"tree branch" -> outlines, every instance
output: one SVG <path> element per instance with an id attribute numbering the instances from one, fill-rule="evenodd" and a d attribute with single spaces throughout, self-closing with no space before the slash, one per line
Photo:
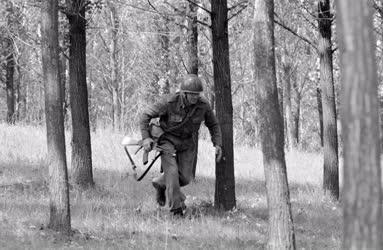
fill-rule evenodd
<path id="1" fill-rule="evenodd" d="M 173 10 L 179 13 L 180 15 L 185 16 L 190 19 L 193 19 L 193 17 L 187 14 L 173 5 L 166 1 L 165 0 L 165 4 L 169 5 L 169 6 L 174 9 Z M 200 24 L 209 28 L 210 28 L 212 27 L 208 24 L 204 22 L 197 20 L 195 21 Z"/>
<path id="2" fill-rule="evenodd" d="M 229 21 L 233 18 L 238 15 L 249 6 L 247 5 L 242 5 L 242 8 L 235 13 L 230 17 L 228 18 L 228 22 Z"/>
<path id="3" fill-rule="evenodd" d="M 189 18 L 193 18 L 191 16 L 186 14 L 186 11 L 184 11 L 180 9 L 166 1 L 164 3 L 171 7 L 175 12 L 182 16 L 185 16 Z"/>
<path id="4" fill-rule="evenodd" d="M 306 38 L 300 35 L 289 27 L 288 27 L 280 22 L 274 19 L 274 22 L 280 26 L 281 27 L 288 31 L 295 36 L 304 41 L 314 48 L 317 52 L 318 49 L 313 42 Z"/>
<path id="5" fill-rule="evenodd" d="M 102 41 L 107 52 L 107 53 L 111 53 L 110 49 L 107 43 L 103 37 L 100 31 L 99 34 L 98 34 Z"/>
<path id="6" fill-rule="evenodd" d="M 333 53 L 337 51 L 338 47 L 334 47 L 336 48 L 332 49 L 331 53 Z"/>
<path id="7" fill-rule="evenodd" d="M 151 0 L 147 0 L 148 3 L 153 10 L 165 20 L 168 21 L 172 22 L 177 25 L 183 28 L 187 28 L 186 29 L 188 28 L 183 24 L 176 22 L 173 18 L 169 18 L 169 16 L 180 16 L 178 15 L 171 14 L 169 13 L 165 13 L 165 14 L 159 11 L 150 1 Z"/>
<path id="8" fill-rule="evenodd" d="M 245 0 L 236 4 L 231 7 L 228 8 L 228 11 L 230 11 L 238 7 L 239 6 L 246 5 L 247 7 L 248 3 L 248 0 Z"/>
<path id="9" fill-rule="evenodd" d="M 208 24 L 199 20 L 196 20 L 196 22 L 208 28 L 211 28 L 211 25 Z"/>
<path id="10" fill-rule="evenodd" d="M 193 1 L 189 0 L 185 0 L 188 2 L 191 4 L 192 4 L 198 7 L 206 12 L 210 15 L 211 15 L 211 11 L 206 9 L 206 8 L 203 7 Z"/>

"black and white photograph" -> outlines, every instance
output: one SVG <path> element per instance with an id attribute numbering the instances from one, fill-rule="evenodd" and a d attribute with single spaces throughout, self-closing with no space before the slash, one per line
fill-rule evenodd
<path id="1" fill-rule="evenodd" d="M 0 0 L 0 249 L 149 249 L 182 250 L 186 249 L 351 250 L 383 250 L 382 162 L 383 132 L 383 0 Z"/>

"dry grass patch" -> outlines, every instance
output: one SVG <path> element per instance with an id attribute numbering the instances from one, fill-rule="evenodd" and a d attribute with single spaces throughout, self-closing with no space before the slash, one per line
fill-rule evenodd
<path id="1" fill-rule="evenodd" d="M 0 124 L 0 134 L 5 141 L 0 147 L 0 248 L 27 249 L 66 249 L 70 248 L 103 249 L 225 249 L 262 249 L 266 241 L 268 216 L 261 153 L 257 150 L 244 147 L 235 148 L 235 164 L 237 207 L 234 211 L 224 212 L 217 211 L 213 208 L 214 190 L 214 169 L 213 148 L 210 142 L 200 141 L 199 161 L 196 181 L 184 188 L 187 197 L 188 213 L 184 219 L 171 218 L 166 208 L 157 208 L 154 201 L 154 192 L 150 183 L 151 178 L 158 174 L 158 167 L 152 170 L 142 182 L 136 183 L 130 175 L 130 167 L 120 145 L 123 134 L 115 134 L 109 131 L 98 131 L 92 135 L 92 143 L 96 188 L 82 192 L 71 189 L 70 193 L 72 222 L 76 234 L 69 240 L 64 240 L 56 234 L 45 229 L 48 216 L 48 202 L 47 171 L 44 160 L 46 150 L 44 130 L 40 128 L 16 126 L 10 127 Z M 340 249 L 341 229 L 341 212 L 338 204 L 323 196 L 320 189 L 321 177 L 321 158 L 319 154 L 293 152 L 286 155 L 298 249 Z M 67 132 L 67 155 L 70 156 L 70 145 Z"/>

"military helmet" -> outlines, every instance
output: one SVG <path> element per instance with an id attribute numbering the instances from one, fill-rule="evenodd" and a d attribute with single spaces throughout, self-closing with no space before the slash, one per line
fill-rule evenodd
<path id="1" fill-rule="evenodd" d="M 187 75 L 186 75 L 180 85 L 180 88 L 179 88 L 181 92 L 194 93 L 198 93 L 203 92 L 203 86 L 202 82 L 198 76 L 194 74 L 189 74 Z"/>

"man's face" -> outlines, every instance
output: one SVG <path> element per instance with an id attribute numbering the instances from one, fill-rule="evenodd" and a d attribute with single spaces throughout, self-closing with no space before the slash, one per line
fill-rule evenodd
<path id="1" fill-rule="evenodd" d="M 184 93 L 186 94 L 186 98 L 188 102 L 188 103 L 192 105 L 197 103 L 200 97 L 200 94 L 198 93 Z"/>

